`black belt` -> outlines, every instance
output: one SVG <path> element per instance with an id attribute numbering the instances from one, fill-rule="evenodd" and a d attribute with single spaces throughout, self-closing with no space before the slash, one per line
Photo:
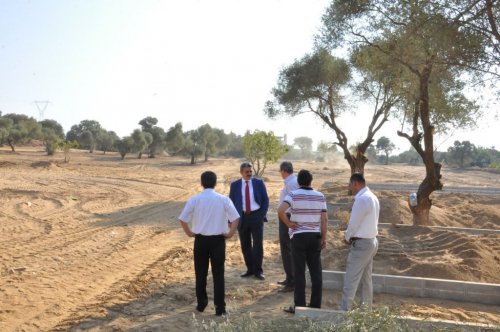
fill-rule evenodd
<path id="1" fill-rule="evenodd" d="M 351 237 L 350 239 L 351 243 L 353 241 L 364 239 L 365 238 L 355 237 Z"/>
<path id="2" fill-rule="evenodd" d="M 198 238 L 220 238 L 220 237 L 224 238 L 224 235 L 222 234 L 212 235 L 208 235 L 196 234 L 195 237 Z"/>

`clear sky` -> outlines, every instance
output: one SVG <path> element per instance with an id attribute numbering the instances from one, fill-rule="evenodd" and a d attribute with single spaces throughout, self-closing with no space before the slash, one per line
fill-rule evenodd
<path id="1" fill-rule="evenodd" d="M 318 31 L 328 0 L 122 0 L 0 0 L 0 110 L 3 114 L 20 113 L 40 119 L 40 113 L 34 101 L 49 101 L 43 118 L 57 120 L 67 131 L 82 120 L 96 120 L 107 130 L 113 130 L 120 136 L 129 135 L 143 117 L 152 116 L 159 120 L 158 125 L 166 130 L 180 121 L 186 131 L 206 124 L 242 135 L 248 130 L 272 130 L 278 137 L 287 134 L 289 144 L 295 137 L 306 136 L 313 138 L 315 147 L 320 140 L 333 141 L 335 137 L 332 131 L 311 115 L 269 120 L 262 111 L 265 101 L 271 98 L 270 91 L 276 84 L 280 69 L 312 51 L 314 34 Z M 455 131 L 452 136 L 436 137 L 435 145 L 442 152 L 456 140 L 469 140 L 476 145 L 500 148 L 499 122 L 491 115 L 498 109 L 481 119 L 475 131 Z M 366 131 L 363 121 L 368 115 L 345 115 L 340 122 L 352 143 L 363 138 Z M 409 149 L 409 143 L 395 134 L 399 125 L 393 121 L 375 137 L 388 136 L 402 150 Z"/>

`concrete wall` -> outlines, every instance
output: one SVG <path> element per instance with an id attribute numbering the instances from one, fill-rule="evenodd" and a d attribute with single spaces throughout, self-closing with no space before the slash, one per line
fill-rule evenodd
<path id="1" fill-rule="evenodd" d="M 500 284 L 494 284 L 470 282 L 440 279 L 399 276 L 387 275 L 373 274 L 373 285 L 374 293 L 384 293 L 405 296 L 435 298 L 467 302 L 500 305 Z M 323 288 L 327 289 L 340 290 L 343 288 L 343 283 L 345 272 L 323 270 Z"/>
<path id="2" fill-rule="evenodd" d="M 422 227 L 427 227 L 434 230 L 442 230 L 458 232 L 465 233 L 471 235 L 476 235 L 478 236 L 483 235 L 496 234 L 500 234 L 500 230 L 492 229 L 463 228 L 457 227 L 428 226 L 416 226 L 405 224 L 380 223 L 379 223 L 378 226 L 379 229 L 385 229 L 393 227 L 401 228 Z M 341 221 L 336 219 L 329 219 L 329 225 L 337 228 L 341 226 Z"/>

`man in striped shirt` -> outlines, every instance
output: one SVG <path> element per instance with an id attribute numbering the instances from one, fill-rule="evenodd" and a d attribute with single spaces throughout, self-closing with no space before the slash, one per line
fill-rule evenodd
<path id="1" fill-rule="evenodd" d="M 300 188 L 291 192 L 284 200 L 278 210 L 279 217 L 288 227 L 291 240 L 295 280 L 294 299 L 294 306 L 284 310 L 293 314 L 296 306 L 306 306 L 305 295 L 306 280 L 305 275 L 305 270 L 306 264 L 309 269 L 311 280 L 311 294 L 309 306 L 315 308 L 320 308 L 322 299 L 322 279 L 321 250 L 326 247 L 327 221 L 327 209 L 325 197 L 321 192 L 314 190 L 311 186 L 313 176 L 308 170 L 302 170 L 298 173 L 297 180 Z M 291 215 L 290 219 L 285 212 L 290 208 Z"/>

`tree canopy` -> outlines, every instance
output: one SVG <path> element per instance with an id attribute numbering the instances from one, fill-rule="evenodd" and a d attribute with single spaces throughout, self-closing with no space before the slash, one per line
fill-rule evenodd
<path id="1" fill-rule="evenodd" d="M 285 145 L 275 136 L 273 132 L 267 132 L 256 130 L 252 133 L 248 130 L 243 138 L 243 148 L 246 159 L 252 163 L 254 174 L 259 177 L 263 175 L 269 163 L 273 163 L 286 154 L 287 150 Z"/>
<path id="2" fill-rule="evenodd" d="M 334 0 L 323 17 L 323 28 L 318 40 L 320 44 L 332 50 L 342 48 L 351 54 L 365 57 L 388 73 L 393 73 L 397 83 L 389 87 L 400 99 L 399 105 L 404 128 L 397 134 L 406 138 L 424 160 L 427 175 L 417 190 L 418 205 L 412 208 L 415 224 L 428 224 L 431 201 L 428 196 L 435 190 L 441 189 L 441 164 L 434 160 L 434 135 L 437 130 L 473 124 L 473 120 L 478 108 L 474 102 L 466 97 L 463 92 L 464 87 L 498 80 L 498 50 L 499 40 L 495 31 L 499 15 L 499 1 L 477 1 L 456 0 L 452 1 L 432 0 L 417 1 L 363 0 Z"/>

